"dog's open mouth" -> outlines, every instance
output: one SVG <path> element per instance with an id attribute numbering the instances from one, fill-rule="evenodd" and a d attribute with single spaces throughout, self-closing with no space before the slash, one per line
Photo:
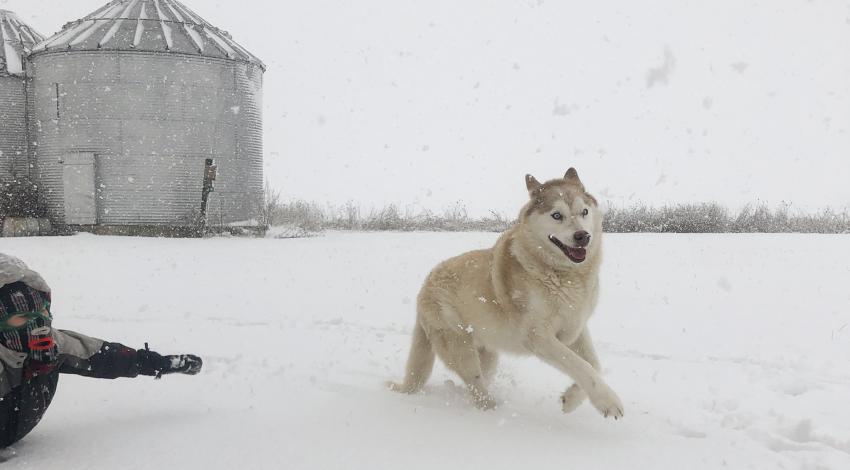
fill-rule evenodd
<path id="1" fill-rule="evenodd" d="M 580 247 L 572 247 L 568 246 L 563 243 L 553 235 L 549 235 L 549 240 L 554 244 L 572 261 L 576 263 L 580 263 L 584 261 L 586 257 L 586 248 Z"/>

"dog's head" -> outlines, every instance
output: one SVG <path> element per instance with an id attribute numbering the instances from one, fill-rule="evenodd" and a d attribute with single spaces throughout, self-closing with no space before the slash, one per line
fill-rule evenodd
<path id="1" fill-rule="evenodd" d="M 530 232 L 539 246 L 560 264 L 579 265 L 598 255 L 602 231 L 602 214 L 599 209 L 597 200 L 587 192 L 575 169 L 571 167 L 562 179 L 555 179 L 540 184 L 532 175 L 526 175 L 526 184 L 530 199 L 522 210 L 519 220 Z"/>

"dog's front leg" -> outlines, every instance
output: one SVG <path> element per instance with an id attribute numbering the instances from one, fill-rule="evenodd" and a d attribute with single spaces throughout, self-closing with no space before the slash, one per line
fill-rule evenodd
<path id="1" fill-rule="evenodd" d="M 567 346 L 578 354 L 581 358 L 588 362 L 596 371 L 601 372 L 601 368 L 600 363 L 587 328 L 585 328 L 576 340 Z M 573 411 L 581 405 L 587 397 L 587 393 L 578 383 L 574 383 L 561 395 L 562 409 L 564 413 L 569 413 Z M 558 338 L 562 343 L 567 344 L 559 333 Z"/>
<path id="2" fill-rule="evenodd" d="M 540 336 L 532 334 L 528 340 L 527 349 L 545 362 L 560 370 L 572 378 L 588 395 L 592 404 L 605 417 L 611 416 L 617 419 L 623 416 L 624 408 L 621 401 L 614 391 L 608 386 L 590 363 L 581 357 L 574 351 L 565 345 L 555 336 Z"/>

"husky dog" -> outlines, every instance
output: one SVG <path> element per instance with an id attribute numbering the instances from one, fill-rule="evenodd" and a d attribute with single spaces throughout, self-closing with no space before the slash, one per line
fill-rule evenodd
<path id="1" fill-rule="evenodd" d="M 563 412 L 572 412 L 587 398 L 602 415 L 618 419 L 624 415 L 622 401 L 600 376 L 600 366 L 586 324 L 598 300 L 598 275 L 601 257 L 602 215 L 595 198 L 588 194 L 575 169 L 570 167 L 563 178 L 540 183 L 531 174 L 525 177 L 530 199 L 520 212 L 518 223 L 506 231 L 491 249 L 473 251 L 440 263 L 428 276 L 417 298 L 417 319 L 403 383 L 388 383 L 389 388 L 402 393 L 414 393 L 422 388 L 430 375 L 436 355 L 465 382 L 478 408 L 493 409 L 497 404 L 487 390 L 495 371 L 499 352 L 532 354 L 571 377 L 574 382 L 561 396 Z"/>

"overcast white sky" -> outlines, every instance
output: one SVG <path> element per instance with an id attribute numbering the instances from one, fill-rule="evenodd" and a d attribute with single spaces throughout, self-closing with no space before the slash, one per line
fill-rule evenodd
<path id="1" fill-rule="evenodd" d="M 440 210 L 460 200 L 476 215 L 492 209 L 513 215 L 526 198 L 523 177 L 529 171 L 541 179 L 561 176 L 568 166 L 576 166 L 591 191 L 612 204 L 716 200 L 736 207 L 749 201 L 790 202 L 799 207 L 850 206 L 850 2 L 834 0 L 695 1 L 673 0 L 600 2 L 539 0 L 522 1 L 372 0 L 344 1 L 182 0 L 187 5 L 263 59 L 269 67 L 265 77 L 266 176 L 289 197 L 341 204 L 350 199 L 368 207 L 395 201 L 404 207 Z M 11 9 L 46 36 L 104 4 L 105 0 L 0 0 L 0 8 Z"/>

